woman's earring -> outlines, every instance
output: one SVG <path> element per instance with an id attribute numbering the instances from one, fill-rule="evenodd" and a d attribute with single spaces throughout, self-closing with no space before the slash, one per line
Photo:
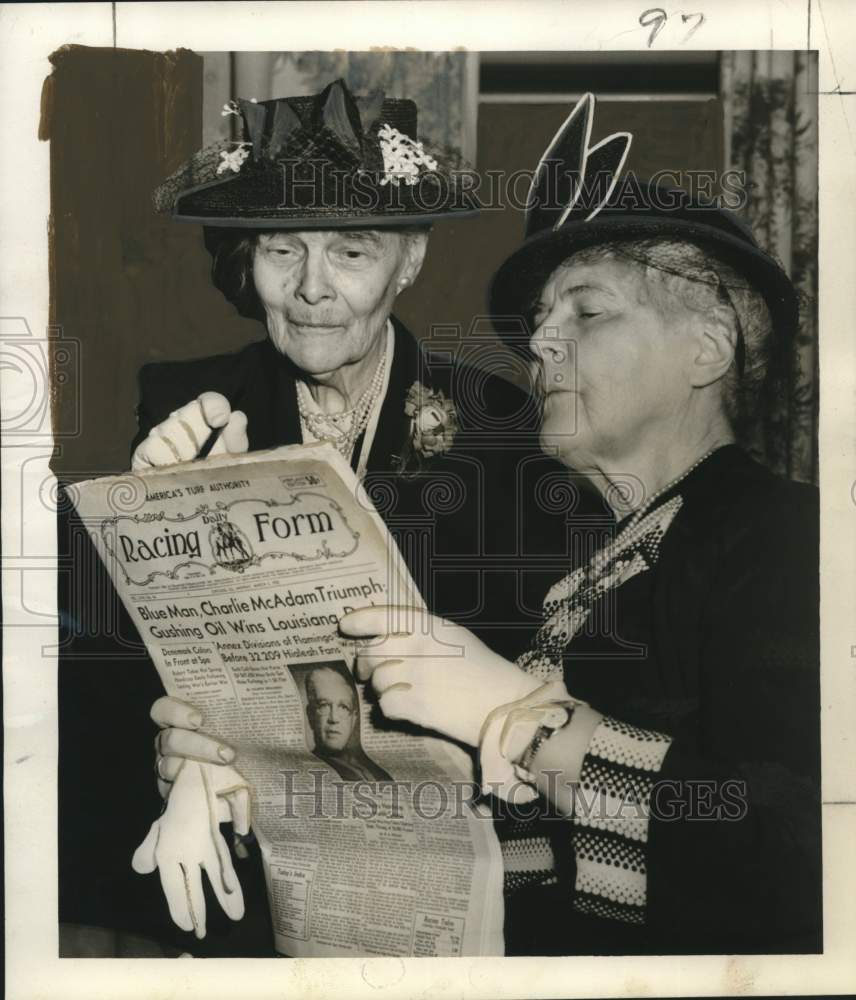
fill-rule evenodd
<path id="1" fill-rule="evenodd" d="M 403 278 L 398 281 L 398 291 L 400 292 L 409 285 L 410 281 L 406 278 Z"/>

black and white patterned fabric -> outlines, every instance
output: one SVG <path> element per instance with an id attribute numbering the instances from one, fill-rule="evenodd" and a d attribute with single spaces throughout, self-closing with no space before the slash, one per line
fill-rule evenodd
<path id="1" fill-rule="evenodd" d="M 650 793 L 671 742 L 671 737 L 653 730 L 638 729 L 606 715 L 595 730 L 583 762 L 570 835 L 576 867 L 572 906 L 579 912 L 633 924 L 644 924 L 647 893 L 646 855 Z M 656 564 L 662 540 L 684 501 L 676 494 L 641 517 L 634 520 L 584 566 L 567 575 L 550 589 L 544 601 L 544 621 L 529 650 L 516 661 L 521 668 L 544 681 L 564 678 L 564 653 L 604 595 Z M 511 820 L 498 826 L 505 867 L 505 890 L 508 895 L 534 885 L 549 885 L 557 881 L 553 839 L 536 820 Z"/>

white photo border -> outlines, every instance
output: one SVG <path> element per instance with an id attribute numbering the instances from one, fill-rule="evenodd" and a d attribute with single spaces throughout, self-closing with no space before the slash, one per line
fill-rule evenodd
<path id="1" fill-rule="evenodd" d="M 56 659 L 41 652 L 56 643 L 55 534 L 52 514 L 31 492 L 48 480 L 52 447 L 49 425 L 2 440 L 3 547 L 5 790 L 7 995 L 11 998 L 60 997 L 64 1000 L 164 996 L 213 998 L 350 997 L 524 997 L 830 994 L 856 991 L 856 865 L 852 864 L 856 822 L 856 770 L 853 766 L 856 696 L 856 588 L 854 528 L 856 501 L 856 339 L 851 328 L 856 311 L 856 197 L 856 30 L 847 0 L 808 0 L 804 3 L 721 0 L 705 11 L 704 23 L 687 39 L 664 31 L 649 51 L 681 46 L 687 49 L 819 49 L 820 234 L 820 449 L 822 532 L 822 606 L 823 793 L 825 953 L 818 956 L 754 956 L 460 959 L 215 960 L 187 962 L 141 959 L 58 959 L 57 927 L 56 768 L 57 740 Z M 637 22 L 648 1 L 596 0 L 508 2 L 501 0 L 342 3 L 131 3 L 5 4 L 0 7 L 0 57 L 4 134 L 0 163 L 0 350 L 19 337 L 43 338 L 48 325 L 49 147 L 38 139 L 40 96 L 51 53 L 65 44 L 130 48 L 269 51 L 279 38 L 287 50 L 397 48 L 491 50 L 647 50 L 651 31 Z M 20 411 L 22 389 L 5 368 L 0 373 L 4 414 Z M 673 17 L 705 9 L 694 4 L 665 10 Z"/>

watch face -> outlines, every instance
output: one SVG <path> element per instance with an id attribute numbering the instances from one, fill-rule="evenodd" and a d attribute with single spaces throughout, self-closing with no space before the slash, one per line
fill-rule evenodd
<path id="1" fill-rule="evenodd" d="M 570 711 L 564 706 L 557 705 L 551 707 L 542 718 L 541 725 L 553 730 L 559 729 L 567 723 L 570 717 Z"/>

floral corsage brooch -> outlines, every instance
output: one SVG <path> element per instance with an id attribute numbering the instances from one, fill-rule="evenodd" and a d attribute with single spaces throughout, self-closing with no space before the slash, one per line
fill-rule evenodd
<path id="1" fill-rule="evenodd" d="M 432 391 L 417 381 L 410 387 L 405 401 L 404 412 L 410 419 L 410 431 L 405 449 L 399 461 L 401 471 L 412 468 L 414 472 L 419 471 L 424 460 L 449 451 L 452 447 L 458 428 L 457 415 L 454 403 L 440 390 Z"/>

